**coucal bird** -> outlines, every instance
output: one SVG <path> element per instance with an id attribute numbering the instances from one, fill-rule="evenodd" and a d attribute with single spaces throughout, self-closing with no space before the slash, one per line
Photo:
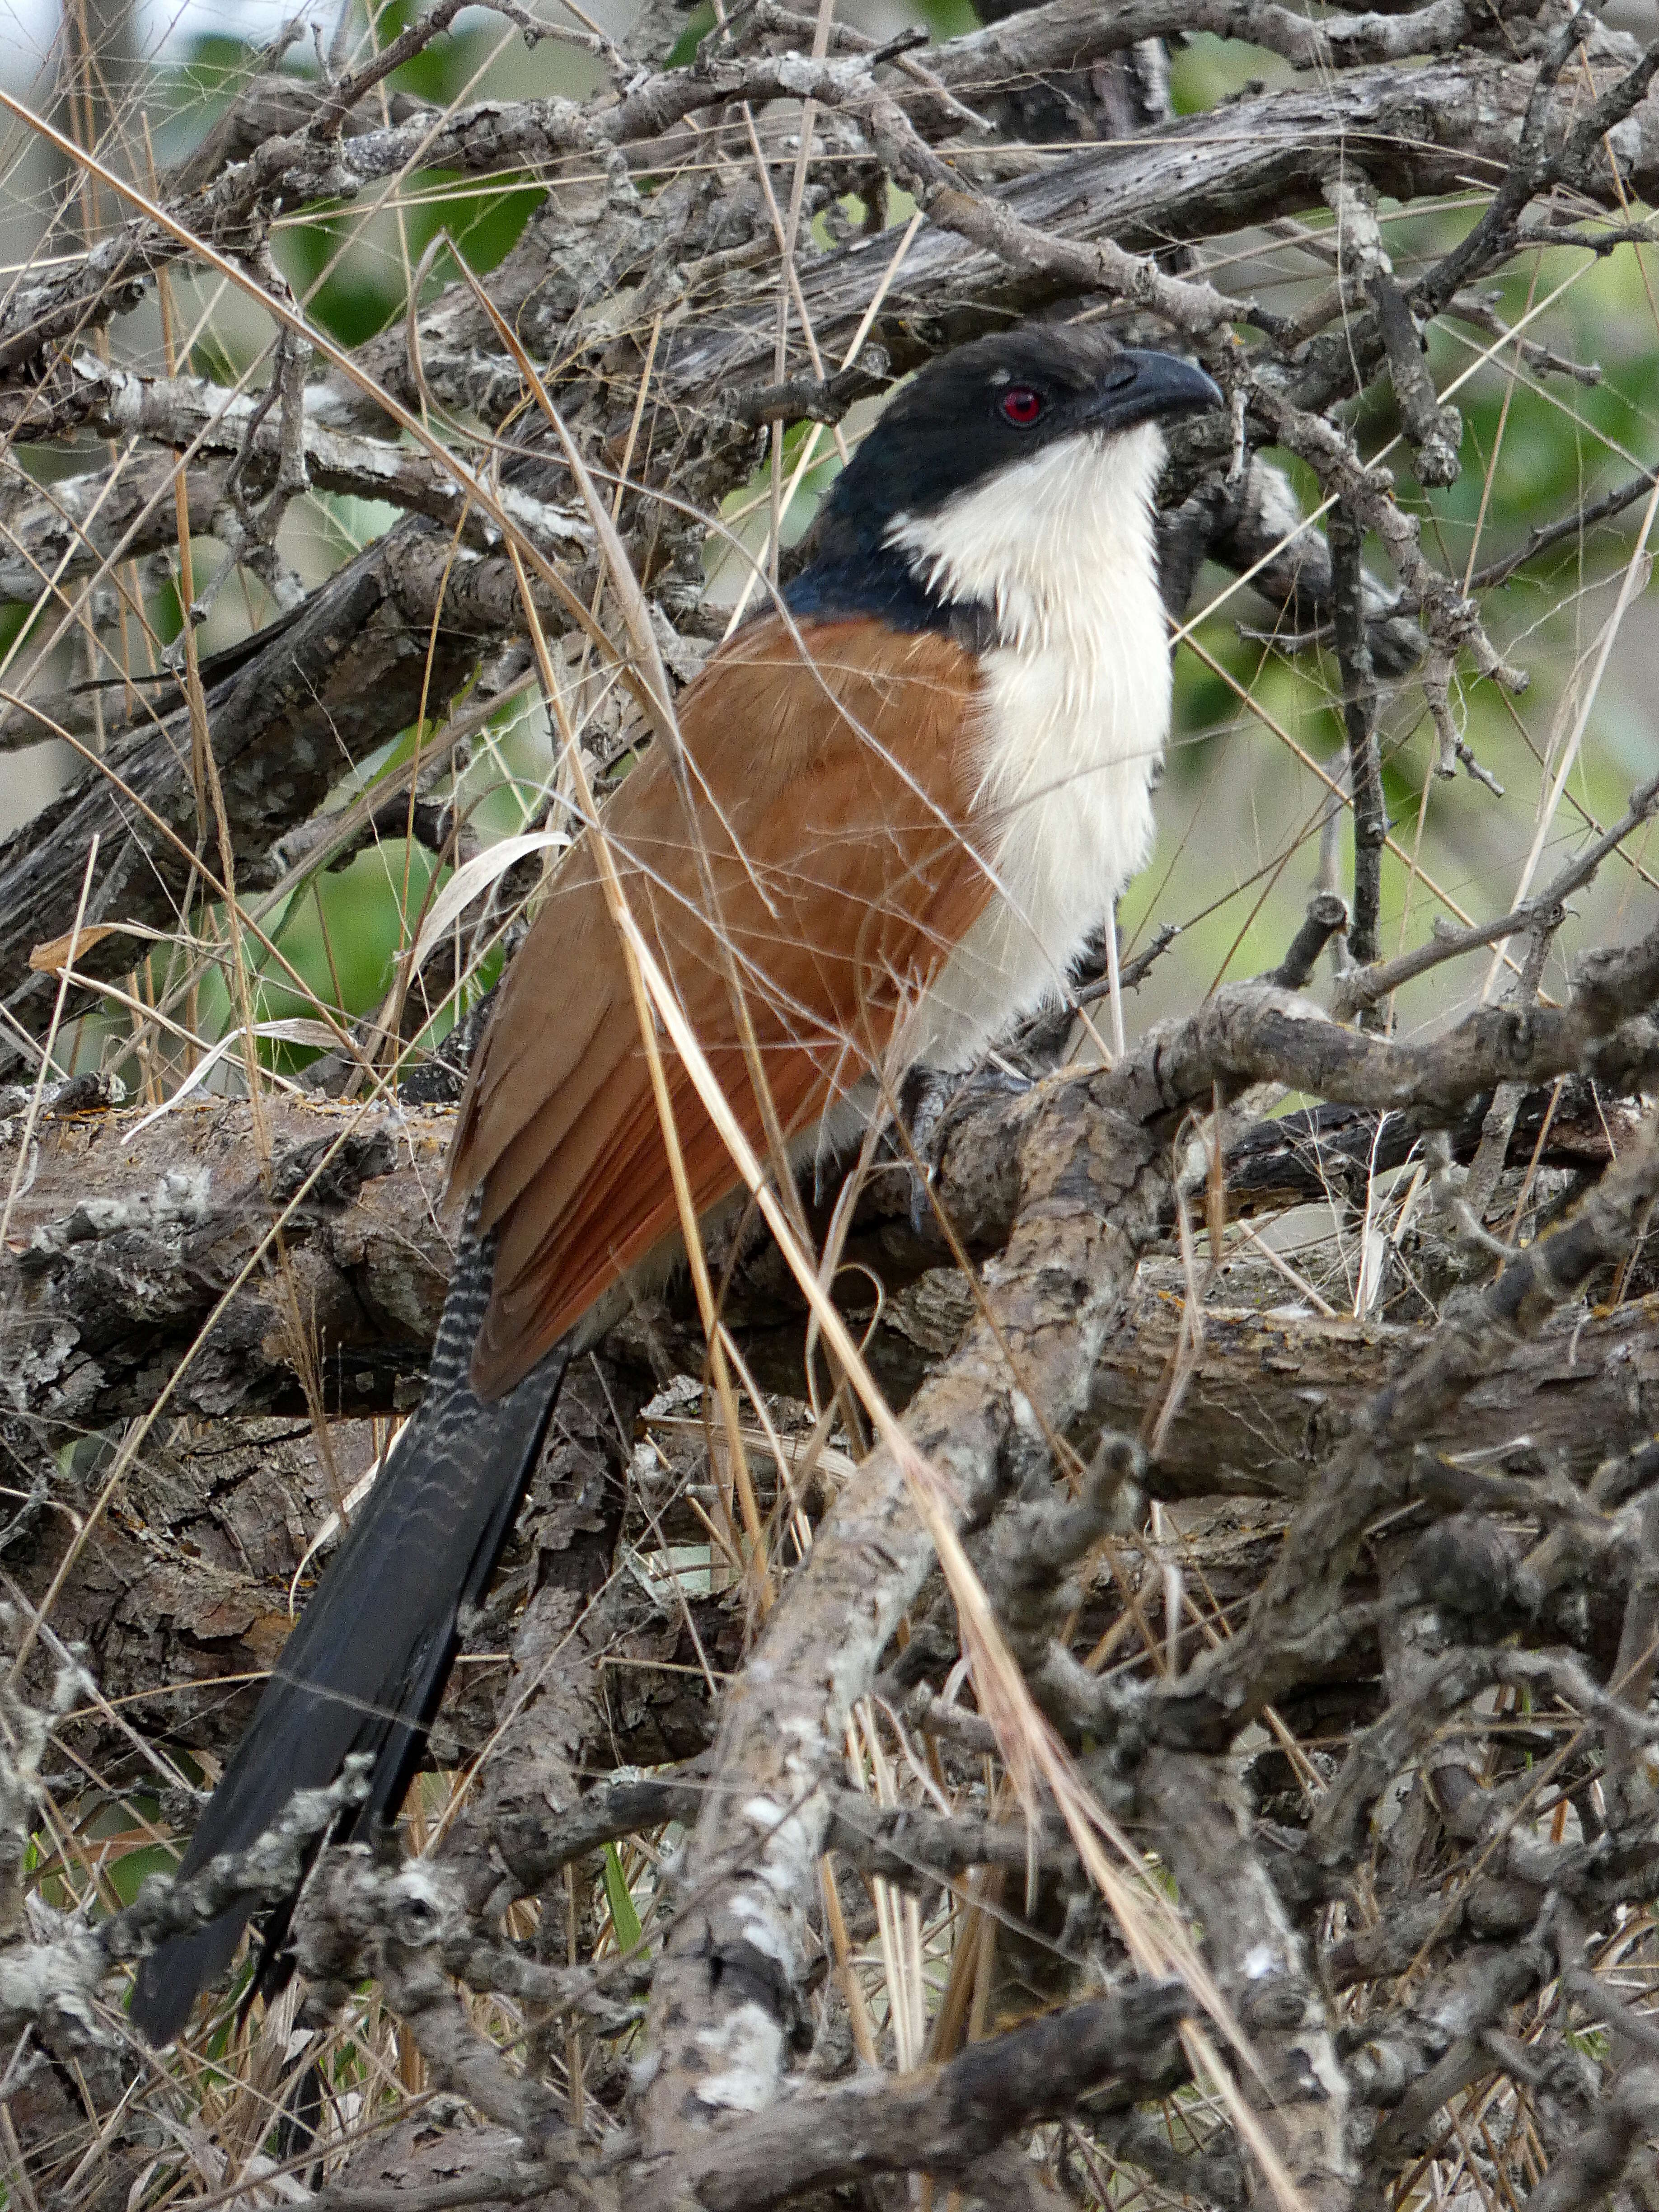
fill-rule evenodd
<path id="1" fill-rule="evenodd" d="M 605 804 L 602 831 L 628 903 L 757 1152 L 781 1130 L 792 1146 L 844 1138 L 870 1104 L 872 1069 L 967 1068 L 1000 1030 L 1051 995 L 1150 848 L 1152 783 L 1168 730 L 1171 671 L 1152 520 L 1165 420 L 1220 404 L 1210 378 L 1185 361 L 1081 328 L 1031 325 L 967 344 L 928 366 L 893 398 L 827 498 L 805 564 L 774 607 L 739 628 L 678 699 L 682 752 L 659 744 Z M 297 1790 L 331 1782 L 352 1751 L 371 1752 L 373 1787 L 349 1832 L 395 1816 L 443 1692 L 464 1613 L 482 1599 L 539 1451 L 565 1365 L 649 1272 L 672 1264 L 680 1217 L 626 963 L 591 824 L 562 860 L 475 1055 L 453 1145 L 450 1189 L 468 1205 L 425 1397 L 320 1581 L 196 1831 L 181 1871 L 256 1841 Z M 247 1914 L 234 1908 L 202 1932 L 169 1942 L 140 1967 L 132 2018 L 157 2043 L 181 2029 L 197 1992 L 229 1963 Z M 697 1215 L 730 1198 L 738 1176 L 687 1071 L 663 1040 L 660 1055 Z"/>

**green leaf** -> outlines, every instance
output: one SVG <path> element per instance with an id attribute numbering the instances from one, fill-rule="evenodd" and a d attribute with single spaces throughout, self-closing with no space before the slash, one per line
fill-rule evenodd
<path id="1" fill-rule="evenodd" d="M 641 1924 L 614 1843 L 605 1846 L 605 1885 L 611 1920 L 620 1949 L 629 1950 L 641 1940 Z"/>

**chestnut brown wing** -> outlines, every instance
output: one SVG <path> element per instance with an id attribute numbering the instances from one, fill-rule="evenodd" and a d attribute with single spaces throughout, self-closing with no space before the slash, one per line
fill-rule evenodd
<path id="1" fill-rule="evenodd" d="M 741 1000 L 779 1122 L 789 1135 L 809 1129 L 880 1055 L 900 1006 L 914 998 L 984 907 L 991 889 L 970 811 L 979 753 L 975 663 L 947 637 L 896 633 L 866 620 L 802 625 L 799 640 L 775 616 L 750 625 L 720 652 L 678 702 L 684 762 L 658 747 L 606 805 L 603 825 L 631 909 L 658 956 L 747 1136 L 763 1154 L 765 1126 L 743 1042 Z M 454 1188 L 485 1188 L 482 1228 L 499 1231 L 495 1286 L 473 1364 L 474 1387 L 488 1397 L 508 1389 L 626 1272 L 678 1226 L 670 1168 L 617 934 L 605 906 L 590 833 L 568 855 L 513 966 L 475 1061 L 451 1159 Z M 666 1038 L 660 1044 L 690 1187 L 700 1215 L 735 1188 L 738 1171 Z"/>

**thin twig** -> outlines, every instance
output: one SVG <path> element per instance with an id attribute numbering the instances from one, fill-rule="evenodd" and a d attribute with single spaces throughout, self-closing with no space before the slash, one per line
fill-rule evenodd
<path id="1" fill-rule="evenodd" d="M 1382 856 L 1388 833 L 1376 732 L 1376 696 L 1363 608 L 1359 526 L 1351 514 L 1340 504 L 1328 517 L 1327 533 L 1331 550 L 1333 619 L 1340 681 L 1340 708 L 1346 731 L 1353 828 L 1353 896 L 1347 936 L 1348 952 L 1357 965 L 1375 963 L 1378 950 Z"/>

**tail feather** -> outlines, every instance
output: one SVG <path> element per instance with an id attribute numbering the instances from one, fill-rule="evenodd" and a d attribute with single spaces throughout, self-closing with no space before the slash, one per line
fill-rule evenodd
<path id="1" fill-rule="evenodd" d="M 565 1370 L 567 1354 L 556 1349 L 514 1390 L 494 1403 L 478 1400 L 465 1380 L 493 1267 L 493 1241 L 464 1237 L 422 1406 L 349 1529 L 283 1653 L 253 1717 L 198 1826 L 179 1871 L 186 1877 L 223 1852 L 247 1849 L 273 1824 L 295 1791 L 329 1784 L 354 1751 L 373 1753 L 370 1795 L 350 1823 L 354 1836 L 395 1813 L 422 1751 L 453 1662 L 463 1613 L 482 1601 L 536 1462 Z M 167 1942 L 140 1966 L 131 2019 L 153 2045 L 165 2043 L 182 2029 L 197 1994 L 228 1966 L 248 1914 L 235 1907 L 198 1932 Z"/>

